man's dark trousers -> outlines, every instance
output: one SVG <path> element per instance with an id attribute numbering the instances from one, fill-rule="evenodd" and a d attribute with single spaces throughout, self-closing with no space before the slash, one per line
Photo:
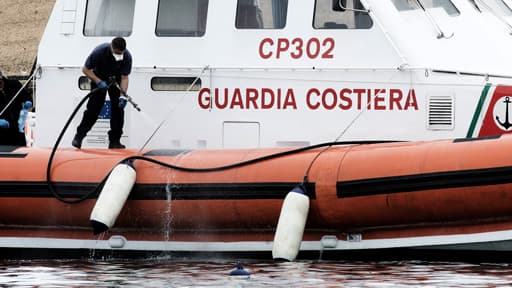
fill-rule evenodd
<path id="1" fill-rule="evenodd" d="M 88 101 L 86 110 L 84 112 L 81 122 L 77 128 L 77 136 L 81 139 L 85 137 L 97 120 L 106 98 L 106 90 L 102 89 L 99 89 L 93 92 Z M 120 91 L 115 86 L 111 85 L 108 90 L 109 96 L 111 103 L 111 109 L 110 130 L 108 133 L 110 143 L 119 143 L 122 133 L 123 135 L 124 115 L 124 109 L 119 108 L 119 103 Z M 97 86 L 92 83 L 91 86 L 91 90 L 94 90 Z"/>

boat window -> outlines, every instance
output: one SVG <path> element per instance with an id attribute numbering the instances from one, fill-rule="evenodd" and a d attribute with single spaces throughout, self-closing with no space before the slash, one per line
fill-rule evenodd
<path id="1" fill-rule="evenodd" d="M 485 5 L 481 5 L 481 7 L 486 8 L 492 12 L 496 13 L 497 15 L 509 17 L 512 16 L 512 12 L 511 8 L 512 2 L 511 4 L 512 1 L 506 2 L 502 0 L 490 0 L 483 3 Z"/>
<path id="2" fill-rule="evenodd" d="M 156 35 L 163 37 L 199 37 L 205 35 L 206 28 L 208 5 L 208 0 L 159 0 L 156 30 Z"/>
<path id="3" fill-rule="evenodd" d="M 135 0 L 88 0 L 87 3 L 84 30 L 83 32 L 85 36 L 129 36 L 132 32 L 134 12 L 135 4 Z"/>
<path id="4" fill-rule="evenodd" d="M 155 91 L 198 91 L 201 89 L 202 83 L 200 78 L 192 77 L 153 77 L 151 80 L 151 89 Z"/>
<path id="5" fill-rule="evenodd" d="M 80 76 L 78 82 L 78 86 L 80 90 L 90 90 L 91 88 L 91 82 L 89 78 L 85 76 Z"/>
<path id="6" fill-rule="evenodd" d="M 482 12 L 479 6 L 476 2 L 478 0 L 468 0 L 472 5 L 478 12 Z"/>
<path id="7" fill-rule="evenodd" d="M 502 2 L 506 7 L 509 12 L 512 12 L 512 1 L 510 0 L 502 0 L 498 2 Z"/>
<path id="8" fill-rule="evenodd" d="M 239 29 L 283 29 L 286 24 L 288 0 L 238 0 L 235 26 Z"/>
<path id="9" fill-rule="evenodd" d="M 343 7 L 339 7 L 339 0 L 316 0 L 313 24 L 314 29 L 368 29 L 372 27 L 373 22 L 368 12 L 364 11 L 365 7 L 361 4 L 360 0 L 350 0 L 342 1 L 345 6 Z"/>
<path id="10" fill-rule="evenodd" d="M 395 6 L 397 10 L 402 11 L 421 9 L 421 4 L 425 9 L 438 8 L 442 8 L 448 15 L 453 16 L 457 16 L 461 14 L 458 10 L 450 0 L 392 0 L 392 2 Z"/>

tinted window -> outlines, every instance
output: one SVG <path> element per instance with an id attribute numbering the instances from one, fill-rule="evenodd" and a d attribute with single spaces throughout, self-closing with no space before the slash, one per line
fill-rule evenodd
<path id="1" fill-rule="evenodd" d="M 456 16 L 460 14 L 457 8 L 453 4 L 450 0 L 419 0 L 418 2 L 414 1 L 406 0 L 392 0 L 393 3 L 398 10 L 401 11 L 420 9 L 422 8 L 418 5 L 421 4 L 425 9 L 440 8 L 444 9 L 447 14 L 451 16 Z"/>
<path id="2" fill-rule="evenodd" d="M 201 79 L 194 77 L 155 77 L 151 79 L 151 86 L 152 90 L 157 91 L 199 91 L 201 87 Z"/>
<path id="3" fill-rule="evenodd" d="M 237 7 L 236 21 L 235 26 L 240 29 L 280 29 L 284 28 L 286 24 L 288 0 L 238 0 Z"/>
<path id="4" fill-rule="evenodd" d="M 156 36 L 175 37 L 188 36 L 197 37 L 205 35 L 208 6 L 208 0 L 160 0 L 159 3 L 156 30 Z"/>
<path id="5" fill-rule="evenodd" d="M 91 88 L 91 82 L 88 77 L 84 76 L 80 76 L 78 81 L 78 85 L 80 90 L 90 90 Z"/>
<path id="6" fill-rule="evenodd" d="M 501 0 L 491 0 L 484 3 L 487 5 L 481 5 L 481 2 L 478 7 L 485 9 L 491 10 L 491 12 L 493 12 L 499 15 L 507 17 L 511 17 L 512 16 L 512 12 L 511 7 L 512 3 L 511 1 L 505 2 Z M 478 1 L 477 4 L 479 3 Z"/>
<path id="7" fill-rule="evenodd" d="M 359 0 L 348 0 L 344 1 L 334 0 L 316 0 L 313 26 L 317 29 L 368 29 L 372 27 L 373 21 Z M 345 6 L 342 7 L 338 6 L 340 2 Z"/>
<path id="8" fill-rule="evenodd" d="M 86 13 L 84 29 L 84 36 L 128 36 L 132 33 L 135 0 L 87 0 Z"/>

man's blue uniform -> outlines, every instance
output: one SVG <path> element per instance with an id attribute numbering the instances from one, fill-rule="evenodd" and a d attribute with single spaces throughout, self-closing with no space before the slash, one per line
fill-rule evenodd
<path id="1" fill-rule="evenodd" d="M 109 83 L 114 80 L 119 84 L 122 76 L 127 76 L 131 73 L 132 63 L 132 57 L 129 51 L 125 49 L 123 60 L 116 61 L 112 52 L 110 43 L 105 43 L 96 47 L 87 58 L 85 64 L 86 68 L 94 71 L 94 74 L 107 83 Z M 106 98 L 106 90 L 102 89 L 97 89 L 90 97 L 81 122 L 77 128 L 77 132 L 76 137 L 83 139 L 95 123 L 100 113 Z M 124 110 L 119 107 L 119 103 L 120 91 L 112 84 L 108 90 L 109 97 L 111 102 L 111 109 L 110 130 L 108 133 L 110 143 L 120 143 L 120 138 L 123 133 L 124 117 Z M 91 85 L 91 90 L 97 88 L 97 84 L 93 82 Z"/>

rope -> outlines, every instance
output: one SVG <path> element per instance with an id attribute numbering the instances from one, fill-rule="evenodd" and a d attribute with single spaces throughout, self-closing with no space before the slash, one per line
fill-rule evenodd
<path id="1" fill-rule="evenodd" d="M 190 91 L 192 88 L 200 78 L 209 66 L 208 65 L 204 67 L 203 68 L 200 73 L 189 86 L 189 87 L 184 91 L 182 96 L 176 105 L 170 109 L 166 116 L 159 124 L 139 150 L 139 154 L 141 153 L 153 138 L 163 125 L 170 117 L 170 116 L 174 111 L 181 103 L 185 97 L 185 93 Z"/>
<path id="2" fill-rule="evenodd" d="M 19 95 L 21 92 L 35 76 L 38 72 L 39 74 L 39 69 L 36 69 L 32 75 L 28 78 L 22 86 L 17 92 L 7 105 L 4 108 L 0 113 L 0 117 L 2 117 L 3 114 L 10 106 Z"/>

